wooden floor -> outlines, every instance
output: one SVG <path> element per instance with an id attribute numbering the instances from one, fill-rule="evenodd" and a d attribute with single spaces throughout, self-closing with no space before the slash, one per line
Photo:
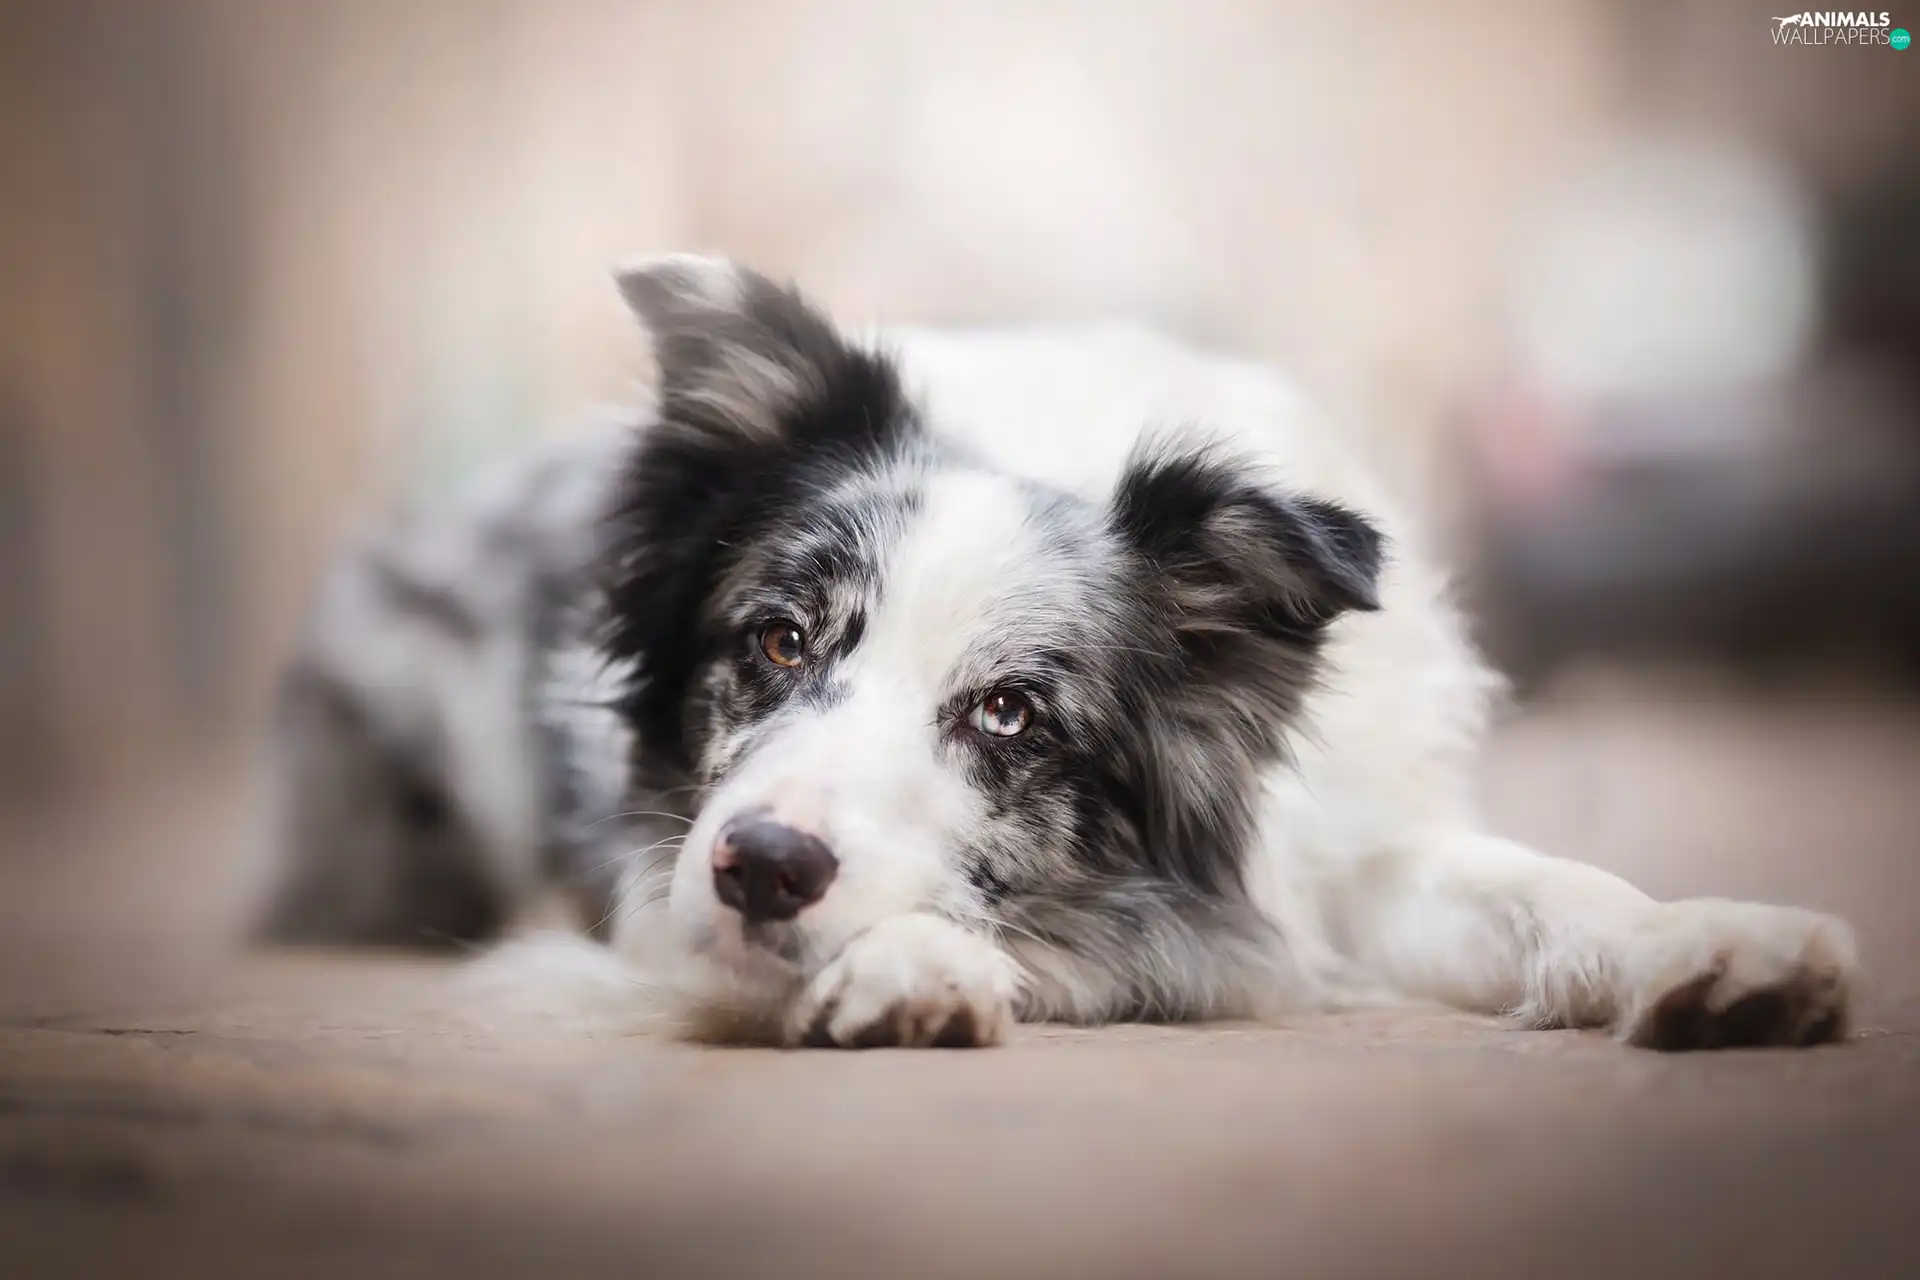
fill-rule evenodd
<path id="1" fill-rule="evenodd" d="M 1895 1276 L 1920 1266 L 1920 712 L 1855 694 L 1754 700 L 1644 680 L 1574 688 L 1504 731 L 1489 766 L 1489 805 L 1504 831 L 1630 872 L 1659 892 L 1767 896 L 1845 911 L 1859 924 L 1876 977 L 1856 1039 L 1825 1050 L 1666 1057 L 1628 1051 L 1592 1034 L 1515 1032 L 1481 1019 L 1422 1013 L 1303 1019 L 1278 1027 L 1026 1029 L 1010 1048 L 978 1053 L 789 1053 L 695 1049 L 642 1031 L 590 1031 L 480 999 L 461 965 L 366 955 L 256 955 L 236 961 L 195 943 L 227 918 L 244 849 L 242 812 L 222 770 L 118 792 L 74 817 L 8 830 L 0 878 L 0 1276 L 448 1275 L 453 1276 L 1516 1275 Z"/>

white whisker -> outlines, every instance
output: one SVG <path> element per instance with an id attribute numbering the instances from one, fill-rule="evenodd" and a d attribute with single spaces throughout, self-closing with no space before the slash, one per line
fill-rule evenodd
<path id="1" fill-rule="evenodd" d="M 624 819 L 643 817 L 661 818 L 681 821 L 690 827 L 694 824 L 694 820 L 683 815 L 664 811 L 635 810 L 607 815 L 589 825 L 589 830 L 596 828 L 608 822 Z"/>

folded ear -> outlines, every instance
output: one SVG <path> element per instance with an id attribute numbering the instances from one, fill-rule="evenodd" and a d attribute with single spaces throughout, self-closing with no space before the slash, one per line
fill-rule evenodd
<path id="1" fill-rule="evenodd" d="M 877 399 L 894 409 L 899 395 L 891 368 L 875 354 L 853 348 L 796 290 L 722 258 L 674 255 L 638 260 L 615 271 L 624 300 L 650 333 L 658 366 L 661 420 L 700 432 L 772 443 L 824 426 L 857 434 Z"/>
<path id="2" fill-rule="evenodd" d="M 1236 632 L 1278 640 L 1315 643 L 1328 623 L 1347 610 L 1375 611 L 1385 538 L 1366 518 L 1334 502 L 1272 490 L 1248 477 L 1249 467 L 1203 449 L 1145 451 L 1131 459 L 1113 498 L 1109 521 L 1127 544 L 1147 560 L 1170 605 L 1174 630 L 1190 636 Z"/>

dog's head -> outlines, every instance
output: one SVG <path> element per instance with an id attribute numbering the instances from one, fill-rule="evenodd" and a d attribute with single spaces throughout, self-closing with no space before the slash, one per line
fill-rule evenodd
<path id="1" fill-rule="evenodd" d="M 879 919 L 918 909 L 1004 931 L 1025 946 L 1070 945 L 1074 905 L 1174 897 L 1237 898 L 1260 768 L 1277 756 L 1330 622 L 1345 610 L 1374 608 L 1382 539 L 1364 519 L 1341 507 L 1262 486 L 1230 458 L 1164 446 L 1138 452 L 1110 494 L 1093 501 L 990 468 L 929 434 L 887 357 L 851 344 L 794 292 L 725 262 L 675 257 L 639 265 L 620 277 L 625 296 L 651 332 L 660 369 L 658 422 L 641 439 L 619 492 L 607 569 L 608 656 L 632 676 L 624 706 L 653 784 L 693 787 L 701 803 L 671 883 L 669 916 L 680 941 L 713 959 L 742 991 L 790 989 Z"/>

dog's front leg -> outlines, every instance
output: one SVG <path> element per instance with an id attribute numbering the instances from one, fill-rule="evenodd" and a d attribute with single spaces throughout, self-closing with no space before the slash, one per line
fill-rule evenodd
<path id="1" fill-rule="evenodd" d="M 1474 1010 L 1509 1013 L 1535 1026 L 1612 1026 L 1622 1040 L 1662 1049 L 1811 1044 L 1842 1037 L 1858 971 L 1853 933 L 1840 919 L 1798 909 L 1707 899 L 1660 903 L 1598 868 L 1541 855 L 1499 838 L 1467 832 L 1380 859 L 1342 895 L 1341 913 L 1354 957 L 1405 994 Z"/>
<path id="2" fill-rule="evenodd" d="M 839 1047 L 981 1047 L 1001 1042 L 1014 1021 L 1013 1005 L 1020 983 L 1017 964 L 994 943 L 941 917 L 916 912 L 886 920 L 859 935 L 811 981 L 789 1011 L 785 1028 L 789 1043 Z"/>

